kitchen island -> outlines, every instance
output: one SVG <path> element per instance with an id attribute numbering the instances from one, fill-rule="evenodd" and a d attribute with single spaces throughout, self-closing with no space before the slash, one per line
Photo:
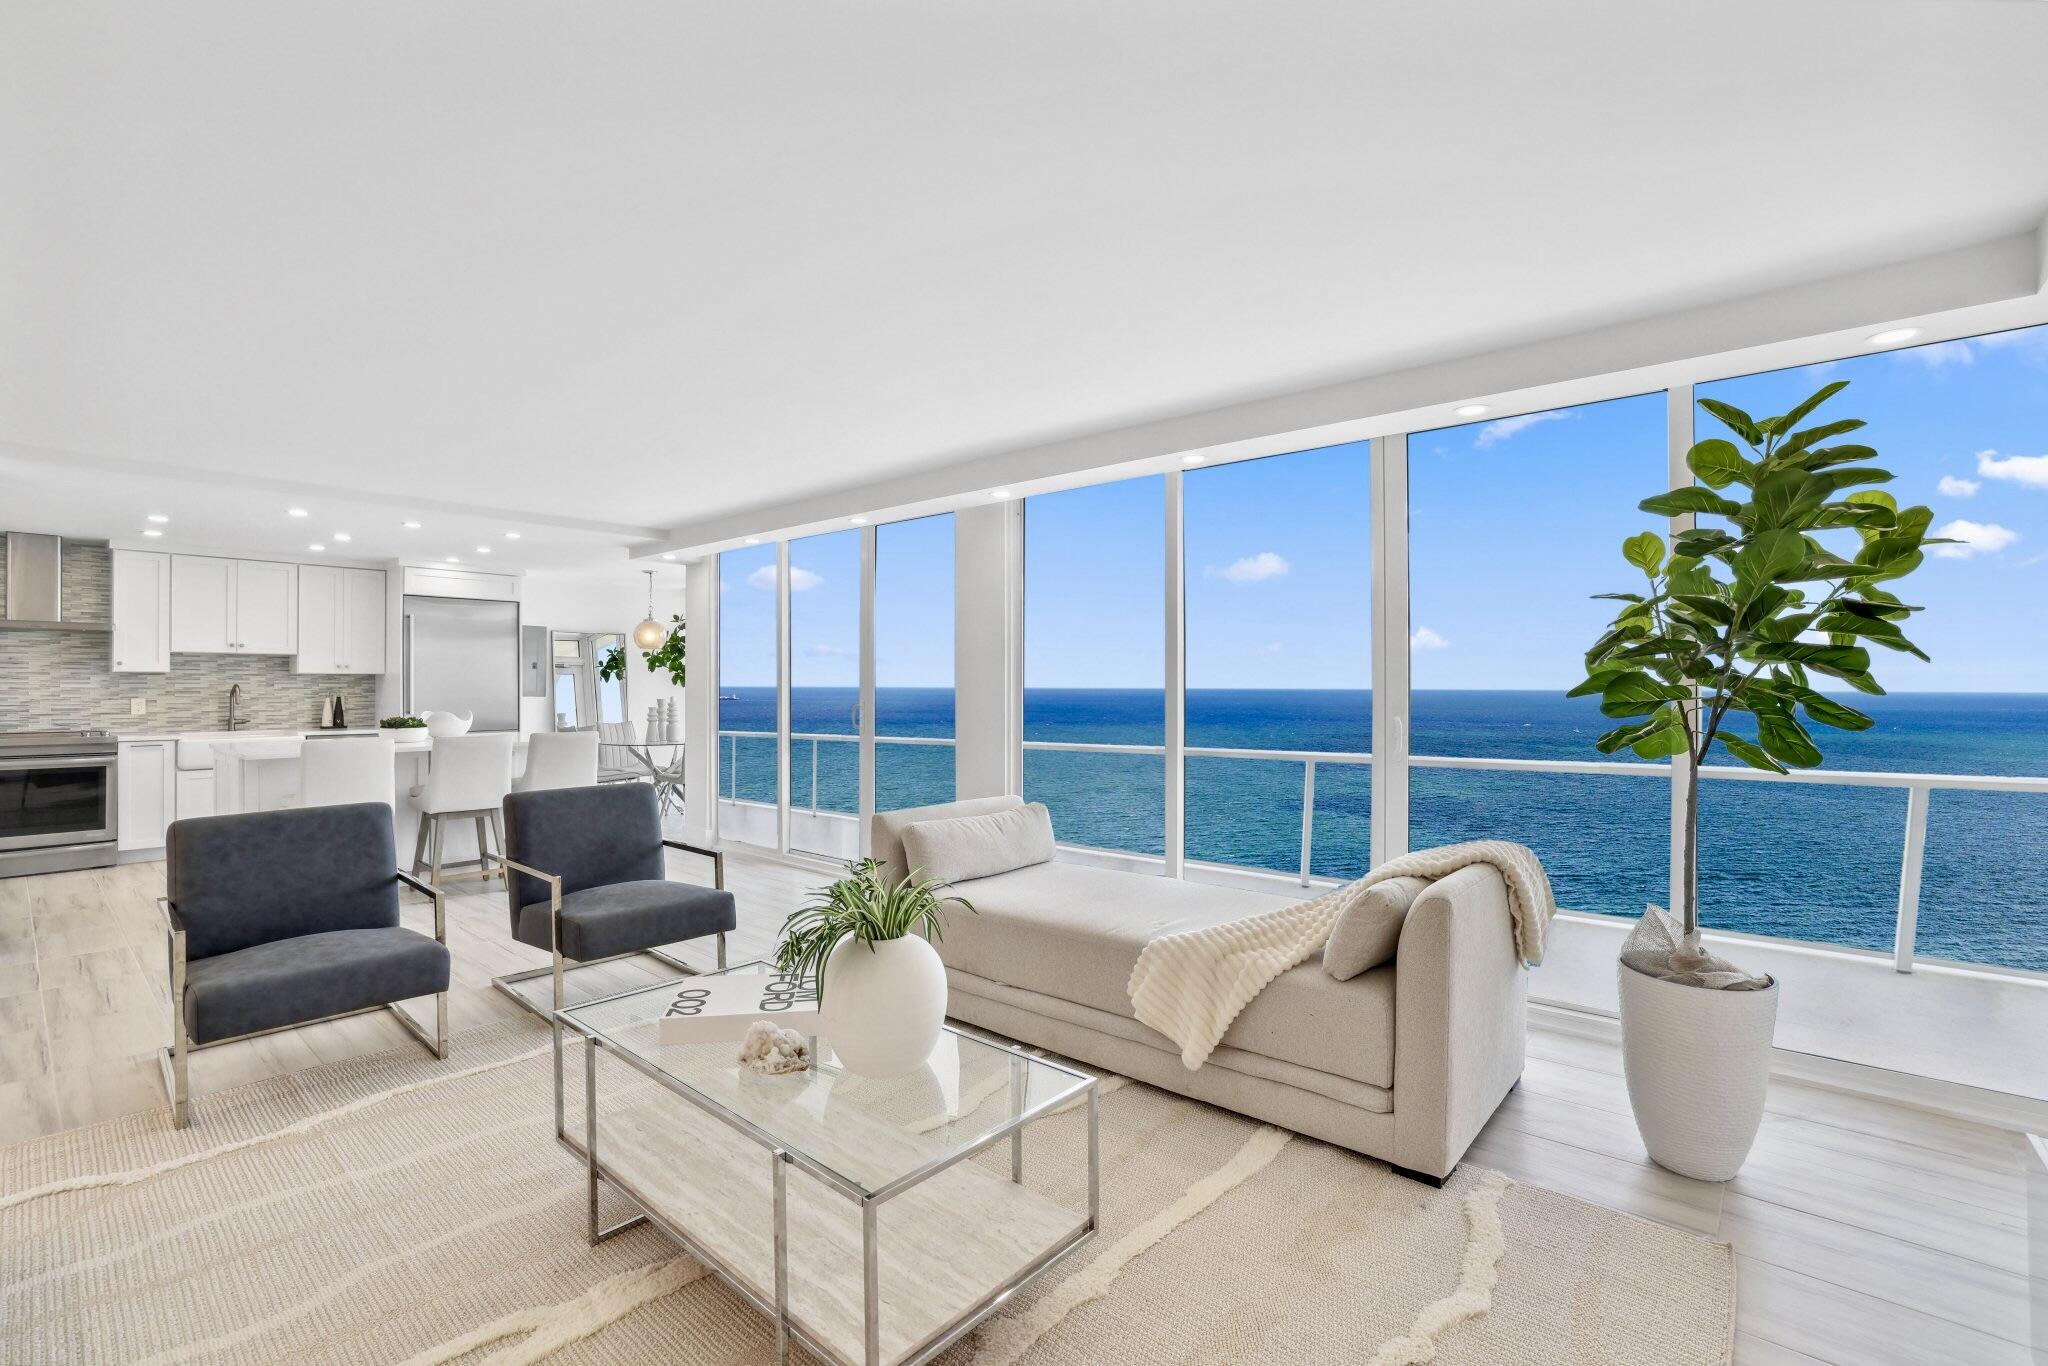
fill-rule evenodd
<path id="1" fill-rule="evenodd" d="M 305 746 L 339 742 L 335 738 L 317 733 L 238 737 L 211 741 L 214 775 L 214 810 L 216 814 L 270 810 L 296 804 L 301 788 L 301 754 Z M 433 739 L 422 729 L 393 731 L 394 757 L 391 796 L 396 846 L 401 863 L 410 865 L 421 816 L 408 797 L 413 787 L 425 785 L 431 762 Z M 456 863 L 477 858 L 474 831 L 468 822 L 447 822 L 444 838 L 443 863 Z M 512 767 L 515 774 L 523 765 L 525 746 L 523 738 L 515 743 Z"/>

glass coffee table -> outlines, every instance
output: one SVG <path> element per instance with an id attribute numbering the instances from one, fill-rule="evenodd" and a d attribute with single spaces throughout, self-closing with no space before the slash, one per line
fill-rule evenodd
<path id="1" fill-rule="evenodd" d="M 1099 1218 L 1099 1093 L 1093 1076 L 947 1027 L 926 1066 L 900 1079 L 863 1078 L 840 1067 L 825 1038 L 809 1071 L 766 1077 L 739 1067 L 736 1041 L 662 1044 L 657 1021 L 688 978 L 564 1009 L 556 1016 L 558 1051 L 566 1035 L 582 1037 L 585 1069 L 582 1152 L 588 1172 L 589 1236 L 593 1243 L 649 1221 L 775 1321 L 779 1360 L 786 1360 L 792 1337 L 825 1360 L 861 1366 L 923 1362 L 941 1352 L 1098 1230 Z M 1033 1124 L 1085 1109 L 1085 1211 L 1073 1167 L 1054 1174 L 1072 1196 L 1064 1202 L 1025 1185 L 1025 1132 Z M 600 1223 L 599 1190 L 610 1184 L 642 1212 L 609 1227 Z M 598 1091 L 599 1057 L 626 1064 L 638 1077 Z M 773 965 L 750 961 L 729 972 L 773 973 Z M 1069 1132 L 1055 1145 L 1078 1156 L 1079 1135 Z M 557 1115 L 564 1102 L 557 1051 Z"/>

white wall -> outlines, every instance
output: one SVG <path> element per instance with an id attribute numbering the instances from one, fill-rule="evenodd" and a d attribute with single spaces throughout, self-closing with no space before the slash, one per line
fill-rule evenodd
<path id="1" fill-rule="evenodd" d="M 628 633 L 647 613 L 647 580 L 641 570 L 622 563 L 617 569 L 570 573 L 531 572 L 522 580 L 521 615 L 522 627 L 541 627 L 551 631 Z M 646 710 L 654 701 L 673 701 L 684 716 L 684 689 L 673 686 L 665 672 L 648 672 L 644 653 L 627 641 L 626 718 L 642 726 Z M 665 567 L 657 574 L 654 599 L 656 617 L 666 623 L 671 614 L 685 613 L 685 567 Z M 552 729 L 552 708 L 549 698 L 522 698 L 522 732 Z"/>

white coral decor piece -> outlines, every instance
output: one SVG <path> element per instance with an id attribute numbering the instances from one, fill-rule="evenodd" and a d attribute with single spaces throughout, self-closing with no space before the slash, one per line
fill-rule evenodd
<path id="1" fill-rule="evenodd" d="M 792 1029 L 780 1027 L 768 1021 L 755 1021 L 750 1026 L 739 1051 L 739 1063 L 746 1069 L 765 1075 L 779 1075 L 808 1069 L 811 1064 L 810 1049 L 805 1036 Z"/>

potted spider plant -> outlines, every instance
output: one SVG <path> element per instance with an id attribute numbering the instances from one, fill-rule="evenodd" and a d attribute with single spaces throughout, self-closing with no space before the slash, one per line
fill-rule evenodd
<path id="1" fill-rule="evenodd" d="M 822 1031 L 847 1069 L 869 1077 L 894 1077 L 914 1070 L 928 1061 L 942 1027 L 948 997 L 944 968 L 930 941 L 942 938 L 945 907 L 950 903 L 975 911 L 963 898 L 941 894 L 944 884 L 910 875 L 891 885 L 874 859 L 848 864 L 848 875 L 819 890 L 784 922 L 776 961 L 784 973 L 814 984 L 819 997 Z"/>

